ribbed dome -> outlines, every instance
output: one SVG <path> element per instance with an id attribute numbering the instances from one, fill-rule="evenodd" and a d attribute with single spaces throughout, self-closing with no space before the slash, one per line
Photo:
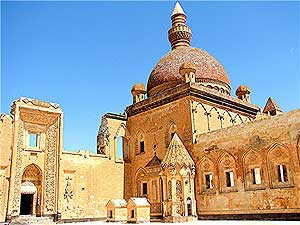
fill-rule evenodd
<path id="1" fill-rule="evenodd" d="M 156 65 L 152 71 L 148 80 L 147 89 L 148 96 L 152 96 L 160 92 L 170 88 L 174 87 L 179 84 L 185 82 L 182 77 L 179 73 L 179 69 L 182 64 L 186 62 L 193 63 L 196 67 L 196 75 L 195 73 L 196 82 L 202 83 L 206 86 L 213 88 L 217 87 L 217 90 L 223 89 L 224 92 L 228 94 L 230 93 L 230 82 L 228 78 L 227 74 L 222 65 L 212 56 L 206 52 L 202 50 L 197 48 L 187 47 L 181 47 L 173 50 L 166 54 Z"/>

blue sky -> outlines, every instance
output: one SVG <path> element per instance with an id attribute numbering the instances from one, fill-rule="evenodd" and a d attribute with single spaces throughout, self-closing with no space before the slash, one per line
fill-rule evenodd
<path id="1" fill-rule="evenodd" d="M 146 84 L 152 69 L 160 58 L 171 49 L 166 35 L 171 23 L 170 18 L 175 2 L 166 1 L 164 2 L 1 2 L 1 112 L 9 113 L 12 101 L 23 96 L 59 103 L 64 112 L 64 147 L 68 150 L 88 149 L 95 152 L 96 146 L 96 137 L 101 116 L 107 112 L 121 113 L 132 100 L 130 89 L 134 83 L 139 82 Z M 233 96 L 238 84 L 246 84 L 252 89 L 251 100 L 262 108 L 270 95 L 285 112 L 299 107 L 299 2 L 181 2 L 187 16 L 187 22 L 193 31 L 192 46 L 201 48 L 210 53 L 222 63 L 229 76 Z"/>

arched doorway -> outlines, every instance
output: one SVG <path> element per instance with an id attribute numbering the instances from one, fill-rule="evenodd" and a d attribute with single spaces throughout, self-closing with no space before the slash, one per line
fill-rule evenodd
<path id="1" fill-rule="evenodd" d="M 41 216 L 41 188 L 42 174 L 40 169 L 37 165 L 33 164 L 27 166 L 24 170 L 22 177 L 21 193 L 20 210 L 20 215 L 32 215 Z"/>
<path id="2" fill-rule="evenodd" d="M 37 198 L 37 189 L 34 184 L 28 181 L 26 181 L 22 183 L 21 188 L 21 200 L 20 211 L 20 215 L 30 215 L 34 214 L 35 211 L 36 213 L 36 204 L 33 204 L 36 202 Z"/>

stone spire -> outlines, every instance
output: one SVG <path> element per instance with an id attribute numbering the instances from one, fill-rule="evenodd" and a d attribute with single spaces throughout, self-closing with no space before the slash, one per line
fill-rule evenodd
<path id="1" fill-rule="evenodd" d="M 177 1 L 174 8 L 173 12 L 171 16 L 172 23 L 172 27 L 169 29 L 168 34 L 169 42 L 170 40 L 172 50 L 177 48 L 190 46 L 190 42 L 192 35 L 191 29 L 186 25 L 186 16 L 179 2 Z"/>

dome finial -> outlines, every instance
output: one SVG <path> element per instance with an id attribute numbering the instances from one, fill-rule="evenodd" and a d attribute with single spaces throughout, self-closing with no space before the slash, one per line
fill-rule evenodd
<path id="1" fill-rule="evenodd" d="M 180 1 L 176 1 L 176 3 L 173 11 L 172 16 L 176 14 L 184 14 L 185 16 L 185 14 L 179 2 Z"/>
<path id="2" fill-rule="evenodd" d="M 181 47 L 189 47 L 192 34 L 191 30 L 186 24 L 186 16 L 179 2 L 177 1 L 174 8 L 172 15 L 171 14 L 172 26 L 168 32 L 168 37 L 171 44 L 172 49 L 175 49 Z"/>

